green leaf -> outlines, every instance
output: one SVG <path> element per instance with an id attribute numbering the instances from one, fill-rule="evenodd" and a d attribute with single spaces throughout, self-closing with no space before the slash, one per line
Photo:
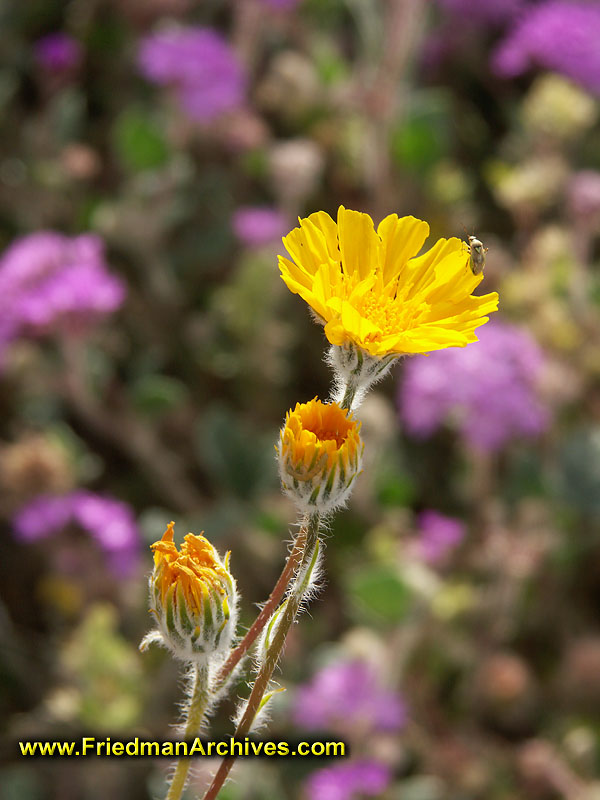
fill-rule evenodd
<path id="1" fill-rule="evenodd" d="M 206 412 L 198 427 L 195 440 L 198 457 L 213 478 L 240 499 L 248 500 L 262 489 L 275 484 L 276 468 L 272 437 L 265 437 L 242 425 L 231 411 L 223 407 L 213 407 Z"/>
<path id="2" fill-rule="evenodd" d="M 384 565 L 373 565 L 355 573 L 349 580 L 349 593 L 360 617 L 365 617 L 371 621 L 380 621 L 388 623 L 396 623 L 404 618 L 409 610 L 411 602 L 411 592 L 392 568 Z"/>
<path id="3" fill-rule="evenodd" d="M 134 171 L 138 171 L 160 167 L 166 162 L 169 153 L 168 148 L 162 133 L 154 121 L 138 109 L 133 108 L 125 111 L 118 117 L 113 128 L 113 145 L 118 157 L 125 167 Z"/>
<path id="4" fill-rule="evenodd" d="M 449 142 L 449 115 L 445 98 L 440 93 L 428 92 L 417 98 L 413 107 L 392 133 L 391 140 L 392 157 L 399 165 L 417 170 L 428 169 L 437 164 L 447 151 Z"/>
<path id="5" fill-rule="evenodd" d="M 415 491 L 413 482 L 408 475 L 391 470 L 382 472 L 376 479 L 376 490 L 378 503 L 383 506 L 394 507 L 408 507 L 414 495 Z"/>
<path id="6" fill-rule="evenodd" d="M 167 376 L 155 374 L 149 374 L 138 379 L 134 384 L 132 389 L 134 402 L 137 409 L 144 414 L 150 416 L 158 416 L 176 408 L 186 400 L 187 390 L 183 383 Z"/>
<path id="7" fill-rule="evenodd" d="M 558 476 L 559 488 L 566 503 L 581 513 L 600 516 L 600 426 L 592 426 L 579 429 L 567 440 L 560 454 L 560 472 Z"/>

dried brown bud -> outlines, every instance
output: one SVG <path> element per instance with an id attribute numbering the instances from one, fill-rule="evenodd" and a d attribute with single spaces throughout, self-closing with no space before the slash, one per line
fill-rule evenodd
<path id="1" fill-rule="evenodd" d="M 13 498 L 14 502 L 19 503 L 31 496 L 47 493 L 59 493 L 67 490 L 74 485 L 74 477 L 67 453 L 61 445 L 42 435 L 27 435 L 16 442 L 5 446 L 0 452 L 0 484 Z"/>

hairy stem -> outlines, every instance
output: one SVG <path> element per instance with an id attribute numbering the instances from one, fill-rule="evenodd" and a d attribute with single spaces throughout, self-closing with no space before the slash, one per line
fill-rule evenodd
<path id="1" fill-rule="evenodd" d="M 194 665 L 194 673 L 192 695 L 187 712 L 187 718 L 184 733 L 184 739 L 188 740 L 199 733 L 207 707 L 209 698 L 208 679 L 208 671 L 207 666 Z M 179 800 L 185 786 L 191 762 L 191 758 L 182 758 L 178 762 L 165 800 Z"/>
<path id="2" fill-rule="evenodd" d="M 217 677 L 216 690 L 222 688 L 232 672 L 241 659 L 255 641 L 279 604 L 289 584 L 300 561 L 306 538 L 306 525 L 303 525 L 295 540 L 293 548 L 279 577 L 267 601 L 254 622 L 239 644 L 231 653 L 219 671 Z"/>
<path id="3" fill-rule="evenodd" d="M 284 646 L 288 634 L 296 618 L 306 588 L 305 583 L 306 570 L 310 568 L 318 542 L 319 514 L 314 514 L 309 518 L 306 530 L 306 538 L 296 580 L 292 589 L 273 638 L 259 671 L 243 715 L 234 734 L 235 739 L 240 739 L 248 734 L 258 711 Z M 235 757 L 226 757 L 222 762 L 203 800 L 215 800 L 235 762 Z"/>
<path id="4" fill-rule="evenodd" d="M 347 383 L 345 388 L 343 397 L 340 404 L 343 409 L 351 410 L 353 405 L 354 399 L 357 389 L 356 383 L 350 378 Z"/>

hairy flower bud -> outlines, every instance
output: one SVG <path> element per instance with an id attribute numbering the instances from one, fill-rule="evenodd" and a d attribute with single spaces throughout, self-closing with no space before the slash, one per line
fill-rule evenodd
<path id="1" fill-rule="evenodd" d="M 298 405 L 287 413 L 285 424 L 281 431 L 278 451 L 280 476 L 283 490 L 292 498 L 304 513 L 316 512 L 327 513 L 344 504 L 349 496 L 354 479 L 360 472 L 364 444 L 359 436 L 360 425 L 346 409 L 342 409 L 337 403 L 323 403 L 315 398 L 307 403 Z"/>
<path id="2" fill-rule="evenodd" d="M 190 533 L 186 535 L 179 551 L 173 541 L 174 522 L 170 522 L 161 540 L 151 545 L 154 555 L 154 569 L 150 579 L 150 611 L 157 620 L 159 630 L 147 635 L 142 644 L 142 650 L 152 641 L 160 640 L 178 658 L 186 661 L 205 662 L 217 656 L 224 656 L 228 650 L 235 632 L 237 616 L 237 594 L 235 581 L 229 571 L 229 552 L 222 562 L 216 550 L 204 536 Z"/>

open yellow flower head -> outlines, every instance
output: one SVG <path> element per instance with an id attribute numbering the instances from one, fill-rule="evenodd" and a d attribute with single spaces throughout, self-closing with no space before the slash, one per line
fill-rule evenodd
<path id="1" fill-rule="evenodd" d="M 353 345 L 375 358 L 427 352 L 453 346 L 463 346 L 477 340 L 474 330 L 488 320 L 487 314 L 496 310 L 498 305 L 497 292 L 475 297 L 471 294 L 483 278 L 483 274 L 473 275 L 469 265 L 470 254 L 467 245 L 459 238 L 441 239 L 422 255 L 417 255 L 429 234 L 429 224 L 411 216 L 400 218 L 395 214 L 389 215 L 375 228 L 370 215 L 340 207 L 335 222 L 326 212 L 317 212 L 304 219 L 282 240 L 292 260 L 279 256 L 281 275 L 288 288 L 306 301 L 323 324 L 326 336 L 333 345 L 343 346 Z"/>
<path id="2" fill-rule="evenodd" d="M 179 550 L 173 540 L 174 523 L 171 522 L 160 540 L 151 545 L 154 555 L 154 568 L 150 581 L 150 610 L 157 620 L 159 630 L 145 639 L 143 645 L 160 638 L 165 645 L 181 660 L 202 662 L 228 651 L 235 632 L 237 611 L 237 594 L 235 582 L 229 570 L 229 552 L 222 562 L 212 544 L 202 535 L 187 534 Z"/>
<path id="3" fill-rule="evenodd" d="M 288 412 L 280 436 L 278 451 L 280 477 L 284 492 L 292 498 L 304 513 L 317 511 L 325 514 L 344 504 L 349 496 L 354 480 L 361 470 L 363 443 L 360 437 L 360 425 L 347 410 L 343 409 L 336 403 L 324 403 L 315 398 L 306 404 L 297 403 L 295 409 Z"/>

